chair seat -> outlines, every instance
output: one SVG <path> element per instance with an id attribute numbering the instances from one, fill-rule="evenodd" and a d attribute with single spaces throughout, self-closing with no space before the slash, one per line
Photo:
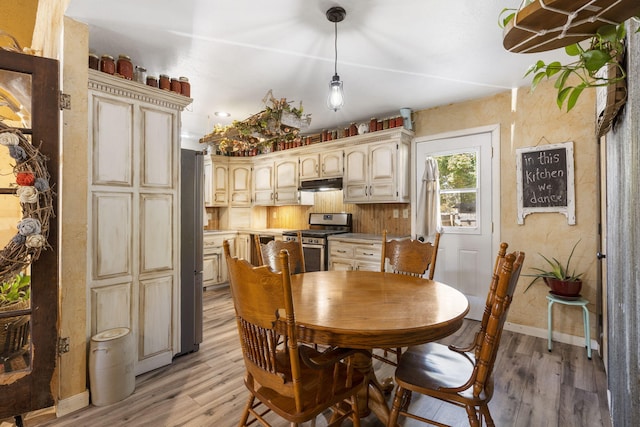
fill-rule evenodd
<path id="1" fill-rule="evenodd" d="M 351 376 L 351 386 L 347 386 L 347 380 L 348 374 L 347 365 L 343 363 L 332 365 L 327 368 L 311 368 L 304 363 L 300 363 L 301 377 L 305 379 L 301 394 L 303 405 L 302 411 L 297 411 L 293 394 L 286 395 L 265 386 L 255 383 L 257 387 L 254 391 L 255 396 L 276 413 L 290 422 L 301 423 L 313 418 L 321 413 L 328 407 L 342 402 L 354 393 L 354 389 L 359 389 L 364 383 L 364 375 L 355 369 Z M 292 382 L 291 368 L 288 354 L 282 350 L 277 356 L 280 372 L 288 384 Z M 299 351 L 309 358 L 320 358 L 322 353 L 308 346 L 300 346 Z M 245 378 L 245 385 L 251 389 L 251 382 Z M 334 365 L 339 368 L 334 372 Z"/>
<path id="2" fill-rule="evenodd" d="M 258 385 L 254 395 L 264 402 L 276 413 L 288 421 L 296 423 L 301 423 L 311 419 L 323 412 L 327 406 L 335 405 L 345 400 L 364 384 L 364 375 L 355 369 L 351 376 L 352 386 L 346 386 L 348 373 L 346 363 L 339 364 L 335 377 L 333 366 L 323 369 L 311 368 L 302 363 L 300 365 L 301 375 L 305 380 L 302 392 L 302 399 L 303 407 L 301 411 L 297 411 L 294 397 L 284 395 L 270 388 Z M 290 359 L 286 356 L 278 359 L 285 365 L 281 368 L 287 382 L 291 382 L 291 366 L 286 362 Z M 305 351 L 309 357 L 321 356 L 321 353 L 306 346 Z M 334 387 L 326 385 L 333 382 Z M 318 405 L 324 402 L 328 405 Z"/>
<path id="3" fill-rule="evenodd" d="M 451 389 L 463 386 L 470 378 L 474 369 L 475 359 L 473 353 L 467 353 L 463 354 L 449 349 L 448 346 L 436 343 L 429 343 L 421 345 L 409 347 L 407 351 L 402 354 L 400 363 L 395 375 L 396 380 L 403 388 L 447 400 L 458 400 L 457 395 L 463 401 L 473 400 L 477 402 L 489 401 L 493 391 L 493 380 L 489 377 L 484 389 L 477 399 L 473 399 L 473 385 L 461 391 L 441 390 L 441 388 Z"/>

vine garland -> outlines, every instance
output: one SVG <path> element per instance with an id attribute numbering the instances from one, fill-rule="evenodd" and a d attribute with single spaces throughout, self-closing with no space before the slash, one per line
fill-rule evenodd
<path id="1" fill-rule="evenodd" d="M 47 158 L 41 153 L 39 148 L 32 144 L 19 129 L 9 127 L 0 121 L 0 145 L 7 147 L 11 157 L 16 163 L 13 167 L 13 171 L 16 181 L 16 195 L 20 200 L 22 218 L 17 225 L 17 233 L 0 252 L 0 283 L 11 280 L 14 276 L 38 259 L 41 251 L 51 247 L 48 243 L 49 223 L 54 214 L 53 202 L 54 193 L 50 185 L 50 176 L 46 166 Z"/>

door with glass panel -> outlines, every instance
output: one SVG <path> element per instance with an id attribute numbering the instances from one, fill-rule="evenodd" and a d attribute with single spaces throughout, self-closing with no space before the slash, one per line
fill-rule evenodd
<path id="1" fill-rule="evenodd" d="M 415 217 L 423 210 L 416 209 L 427 157 L 431 157 L 437 162 L 439 175 L 437 192 L 440 205 L 439 217 L 442 235 L 439 246 L 437 266 L 434 278 L 460 290 L 469 298 L 471 309 L 468 318 L 480 319 L 485 305 L 497 244 L 493 231 L 499 216 L 499 205 L 494 199 L 495 188 L 500 180 L 492 178 L 497 175 L 499 165 L 498 158 L 492 158 L 492 145 L 498 145 L 499 137 L 497 128 L 492 127 L 466 131 L 458 133 L 416 139 L 414 149 L 415 191 L 412 206 L 412 234 L 415 235 L 416 222 L 424 219 Z"/>
<path id="2" fill-rule="evenodd" d="M 23 414 L 53 405 L 52 380 L 57 356 L 58 258 L 58 236 L 56 219 L 59 134 L 58 109 L 58 61 L 0 49 L 0 397 L 0 419 Z"/>

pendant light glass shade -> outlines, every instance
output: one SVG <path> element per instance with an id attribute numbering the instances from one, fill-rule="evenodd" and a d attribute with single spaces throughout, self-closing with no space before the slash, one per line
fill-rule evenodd
<path id="1" fill-rule="evenodd" d="M 329 108 L 335 111 L 339 110 L 344 104 L 343 82 L 342 82 L 336 73 L 330 83 L 330 92 L 327 100 L 327 104 Z"/>
<path id="2" fill-rule="evenodd" d="M 326 16 L 329 21 L 334 23 L 334 46 L 335 50 L 334 75 L 330 83 L 330 91 L 327 100 L 328 107 L 334 111 L 338 111 L 344 104 L 344 100 L 343 85 L 337 72 L 337 23 L 342 21 L 346 15 L 346 11 L 342 8 L 337 6 L 331 8 L 326 12 Z"/>

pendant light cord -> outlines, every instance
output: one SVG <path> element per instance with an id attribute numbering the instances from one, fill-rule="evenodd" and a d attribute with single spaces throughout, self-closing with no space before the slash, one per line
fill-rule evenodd
<path id="1" fill-rule="evenodd" d="M 334 22 L 335 37 L 334 38 L 334 50 L 335 54 L 334 67 L 334 74 L 337 75 L 337 22 L 338 21 Z"/>

